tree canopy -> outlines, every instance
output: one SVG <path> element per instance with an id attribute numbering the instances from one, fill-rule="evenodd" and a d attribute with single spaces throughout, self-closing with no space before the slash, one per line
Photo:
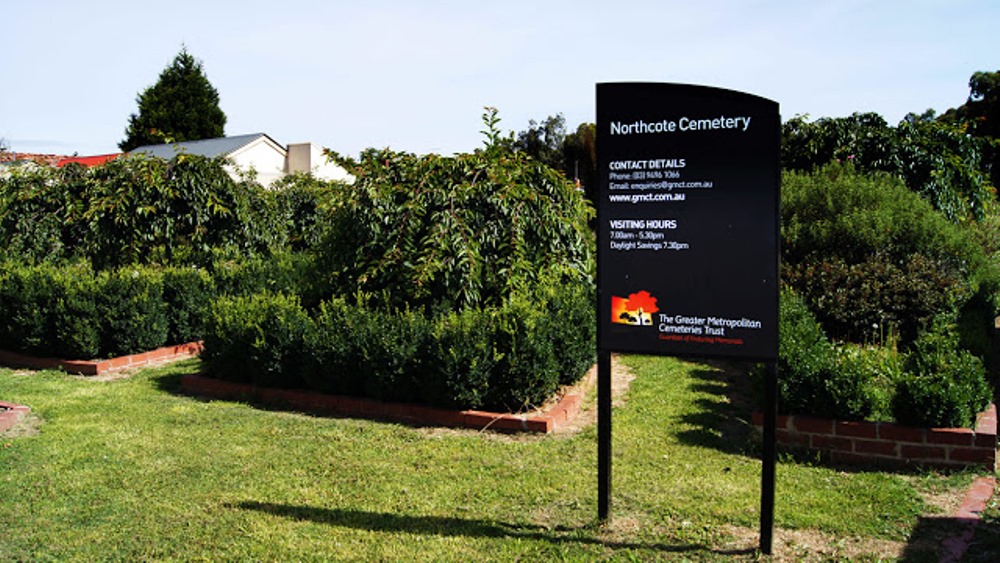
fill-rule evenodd
<path id="1" fill-rule="evenodd" d="M 596 127 L 594 123 L 580 123 L 574 132 L 566 133 L 565 119 L 562 114 L 548 117 L 540 123 L 530 119 L 528 129 L 518 133 L 513 145 L 515 150 L 530 156 L 556 170 L 563 172 L 565 176 L 577 182 L 578 186 L 583 188 L 588 199 L 594 202 L 596 187 L 596 151 L 595 147 Z"/>
<path id="2" fill-rule="evenodd" d="M 162 71 L 156 83 L 137 95 L 138 112 L 130 115 L 126 132 L 126 138 L 119 143 L 119 148 L 125 152 L 144 145 L 223 137 L 226 117 L 219 105 L 219 94 L 204 74 L 202 63 L 191 55 L 186 48 L 182 48 L 171 64 Z"/>
<path id="3" fill-rule="evenodd" d="M 961 127 L 973 136 L 985 140 L 985 159 L 989 164 L 989 172 L 994 187 L 1000 183 L 1000 125 L 1000 71 L 993 72 L 977 72 L 972 75 L 969 82 L 970 94 L 965 104 L 949 110 L 941 116 L 940 120 Z"/>

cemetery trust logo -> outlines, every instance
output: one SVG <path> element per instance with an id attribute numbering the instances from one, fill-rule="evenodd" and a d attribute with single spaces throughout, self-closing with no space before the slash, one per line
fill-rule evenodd
<path id="1" fill-rule="evenodd" d="M 644 290 L 631 294 L 626 298 L 611 296 L 611 323 L 639 326 L 653 326 L 653 314 L 659 311 L 657 304 L 657 298 L 651 295 L 648 291 Z"/>

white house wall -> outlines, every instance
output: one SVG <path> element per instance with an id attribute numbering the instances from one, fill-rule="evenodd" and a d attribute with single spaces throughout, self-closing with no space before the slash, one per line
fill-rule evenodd
<path id="1" fill-rule="evenodd" d="M 229 157 L 239 169 L 246 171 L 252 169 L 257 172 L 257 179 L 265 188 L 284 175 L 286 154 L 283 149 L 278 150 L 263 139 L 235 152 Z"/>

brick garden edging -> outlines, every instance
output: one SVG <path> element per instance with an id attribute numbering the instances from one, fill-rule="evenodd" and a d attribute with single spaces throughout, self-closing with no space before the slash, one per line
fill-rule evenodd
<path id="1" fill-rule="evenodd" d="M 164 347 L 147 352 L 113 358 L 105 360 L 68 360 L 52 358 L 42 358 L 8 351 L 0 350 L 0 365 L 33 369 L 60 369 L 72 374 L 95 376 L 121 370 L 141 367 L 154 362 L 177 360 L 198 355 L 204 347 L 199 341 Z"/>
<path id="2" fill-rule="evenodd" d="M 20 421 L 24 415 L 30 412 L 30 408 L 26 406 L 0 401 L 0 433 L 12 427 Z"/>
<path id="3" fill-rule="evenodd" d="M 973 467 L 996 471 L 997 411 L 995 404 L 990 404 L 986 410 L 978 415 L 975 430 L 964 428 L 919 428 L 884 422 L 850 422 L 797 415 L 777 416 L 776 437 L 778 444 L 788 450 L 818 452 L 831 462 L 858 465 L 877 465 L 897 467 L 914 467 L 918 466 L 948 468 Z M 762 428 L 763 418 L 761 413 L 753 413 L 753 425 Z"/>
<path id="4" fill-rule="evenodd" d="M 219 399 L 242 400 L 312 412 L 320 412 L 340 416 L 368 418 L 412 424 L 513 432 L 551 433 L 562 428 L 579 414 L 583 398 L 594 379 L 595 368 L 591 368 L 581 382 L 564 393 L 555 404 L 539 413 L 529 414 L 512 414 L 475 410 L 453 410 L 402 403 L 383 402 L 371 399 L 325 394 L 311 391 L 279 389 L 229 382 L 198 375 L 185 375 L 181 381 L 181 387 L 188 394 Z"/>

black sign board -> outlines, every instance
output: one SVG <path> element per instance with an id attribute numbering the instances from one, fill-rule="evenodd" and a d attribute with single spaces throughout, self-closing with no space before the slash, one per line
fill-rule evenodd
<path id="1" fill-rule="evenodd" d="M 650 83 L 597 84 L 598 210 L 598 350 L 684 356 L 724 357 L 766 361 L 777 357 L 779 147 L 781 126 L 777 103 L 749 94 L 703 86 Z"/>

